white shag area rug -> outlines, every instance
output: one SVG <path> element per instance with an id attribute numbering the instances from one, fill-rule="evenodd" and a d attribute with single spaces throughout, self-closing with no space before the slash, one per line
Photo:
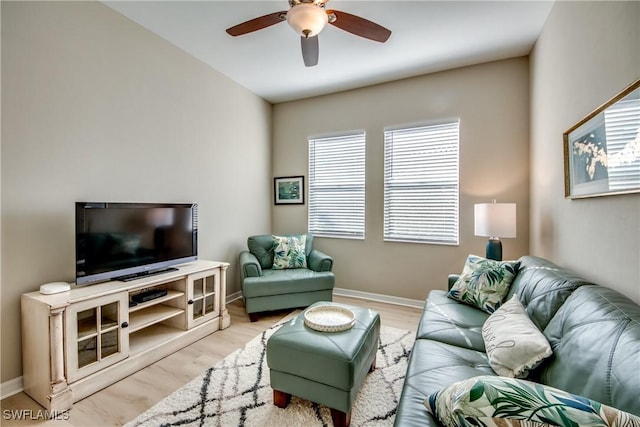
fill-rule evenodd
<path id="1" fill-rule="evenodd" d="M 242 348 L 232 353 L 203 374 L 155 405 L 132 421 L 124 427 L 173 426 L 267 426 L 290 427 L 333 426 L 329 408 L 294 397 L 284 410 L 273 405 L 273 392 L 270 386 L 269 369 L 266 360 L 266 341 L 282 325 L 278 324 L 253 339 Z M 415 332 L 382 326 L 375 370 L 368 374 L 352 408 L 351 426 L 392 426 L 395 418 L 396 408 L 404 381 L 409 354 L 414 342 Z"/>

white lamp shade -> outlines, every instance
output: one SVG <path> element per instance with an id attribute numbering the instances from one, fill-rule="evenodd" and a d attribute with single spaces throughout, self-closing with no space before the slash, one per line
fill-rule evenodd
<path id="1" fill-rule="evenodd" d="M 326 11 L 317 5 L 310 3 L 299 3 L 291 8 L 287 14 L 287 21 L 292 28 L 300 35 L 306 37 L 312 37 L 318 34 L 328 22 L 328 17 Z"/>
<path id="2" fill-rule="evenodd" d="M 484 203 L 482 204 L 475 204 L 474 209 L 474 215 L 475 235 L 480 236 L 503 238 L 516 238 L 516 203 Z"/>

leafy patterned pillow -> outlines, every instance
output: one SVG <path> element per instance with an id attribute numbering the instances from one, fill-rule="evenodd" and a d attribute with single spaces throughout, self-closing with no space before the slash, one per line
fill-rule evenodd
<path id="1" fill-rule="evenodd" d="M 497 261 L 473 255 L 469 255 L 465 263 L 463 271 L 448 293 L 449 297 L 470 305 L 489 313 L 493 313 L 501 305 L 502 301 L 507 294 L 514 278 L 520 263 L 515 261 Z"/>
<path id="2" fill-rule="evenodd" d="M 636 416 L 571 393 L 529 381 L 502 377 L 486 376 L 480 376 L 455 383 L 429 396 L 424 403 L 428 411 L 444 425 L 448 427 L 477 426 L 539 426 L 543 425 L 564 426 L 607 426 L 612 427 L 617 426 L 640 427 L 640 418 Z"/>
<path id="3" fill-rule="evenodd" d="M 499 375 L 512 378 L 516 377 L 525 378 L 529 370 L 535 367 L 543 360 L 551 355 L 552 351 L 548 341 L 545 337 L 529 318 L 526 311 L 515 294 L 511 299 L 498 308 L 485 322 L 482 328 L 482 334 L 489 362 L 494 371 Z"/>
<path id="4" fill-rule="evenodd" d="M 273 236 L 274 258 L 272 269 L 285 269 L 306 268 L 307 266 L 305 250 L 306 242 L 306 235 L 297 235 L 293 236 Z"/>

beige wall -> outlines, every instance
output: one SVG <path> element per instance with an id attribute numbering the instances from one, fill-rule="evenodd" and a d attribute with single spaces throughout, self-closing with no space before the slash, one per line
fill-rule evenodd
<path id="1" fill-rule="evenodd" d="M 493 200 L 517 203 L 518 226 L 517 239 L 504 239 L 504 258 L 516 258 L 528 252 L 529 155 L 528 150 L 529 82 L 527 58 L 516 58 L 424 76 L 341 93 L 275 105 L 273 111 L 273 176 L 308 175 L 308 135 L 365 129 L 367 138 L 366 161 L 366 240 L 317 238 L 316 246 L 334 257 L 337 287 L 414 299 L 424 299 L 430 289 L 446 289 L 446 274 L 460 272 L 468 253 L 484 254 L 486 238 L 473 235 L 473 204 Z M 453 117 L 460 117 L 460 245 L 452 246 L 383 242 L 383 130 L 385 126 Z M 273 233 L 307 231 L 307 204 L 300 206 L 273 206 L 272 211 Z"/>
<path id="2" fill-rule="evenodd" d="M 74 201 L 137 201 L 198 202 L 200 207 L 199 253 L 201 258 L 230 261 L 229 292 L 239 291 L 236 255 L 245 245 L 245 236 L 270 230 L 269 208 L 271 204 L 271 105 L 182 51 L 97 2 L 2 2 L 2 248 L 2 382 L 21 376 L 19 295 L 34 290 L 47 281 L 74 281 Z"/>
<path id="3" fill-rule="evenodd" d="M 640 2 L 562 2 L 555 4 L 531 56 L 531 224 L 530 228 L 531 252 L 572 268 L 591 280 L 613 288 L 640 302 L 640 194 L 622 195 L 576 200 L 564 199 L 562 134 L 581 119 L 640 77 Z"/>

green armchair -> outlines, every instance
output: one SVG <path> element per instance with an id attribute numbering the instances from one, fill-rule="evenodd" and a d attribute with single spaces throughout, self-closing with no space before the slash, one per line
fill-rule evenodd
<path id="1" fill-rule="evenodd" d="M 240 253 L 239 258 L 242 280 L 242 292 L 246 310 L 252 322 L 258 321 L 258 313 L 268 311 L 290 308 L 306 307 L 318 301 L 332 301 L 332 294 L 335 283 L 335 274 L 331 271 L 333 264 L 333 258 L 313 248 L 313 235 L 306 235 L 305 251 L 307 268 L 281 269 L 272 269 L 274 257 L 273 239 L 272 235 L 256 235 L 248 238 L 247 242 L 248 250 Z"/>

